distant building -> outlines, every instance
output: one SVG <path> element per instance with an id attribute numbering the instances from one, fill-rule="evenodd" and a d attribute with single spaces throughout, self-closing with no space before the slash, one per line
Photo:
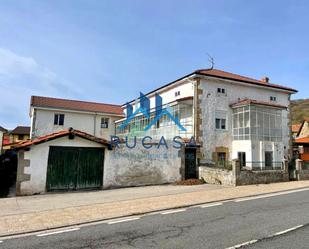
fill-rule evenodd
<path id="1" fill-rule="evenodd" d="M 24 141 L 29 139 L 30 137 L 30 127 L 28 126 L 17 126 L 16 128 L 11 131 L 8 131 L 5 135 L 4 133 L 3 146 L 3 150 L 8 150 L 14 148 L 16 144 L 17 144 Z"/>
<path id="2" fill-rule="evenodd" d="M 295 124 L 291 126 L 292 137 L 295 139 L 296 138 L 301 126 L 301 124 Z"/>
<path id="3" fill-rule="evenodd" d="M 309 117 L 306 117 L 300 125 L 298 131 L 294 140 L 294 145 L 293 143 L 294 150 L 300 159 L 308 163 L 309 163 Z"/>
<path id="4" fill-rule="evenodd" d="M 0 126 L 0 155 L 1 155 L 3 151 L 3 147 L 4 137 L 7 132 L 8 131 L 4 128 Z"/>
<path id="5" fill-rule="evenodd" d="M 31 138 L 43 136 L 63 130 L 67 130 L 71 127 L 75 129 L 80 130 L 97 137 L 101 138 L 110 139 L 110 135 L 114 133 L 115 128 L 114 121 L 124 117 L 123 111 L 120 105 L 107 104 L 103 103 L 88 102 L 84 101 L 63 99 L 46 97 L 32 96 L 31 99 L 30 111 L 31 123 Z"/>

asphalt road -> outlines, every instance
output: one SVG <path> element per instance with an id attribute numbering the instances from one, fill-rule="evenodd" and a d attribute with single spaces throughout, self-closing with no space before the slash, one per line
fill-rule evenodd
<path id="1" fill-rule="evenodd" d="M 56 231 L 48 231 L 23 237 L 6 239 L 0 243 L 0 248 L 27 248 L 31 249 L 66 248 L 79 248 L 88 249 L 102 248 L 106 249 L 115 248 L 138 248 L 142 249 L 153 248 L 164 248 L 173 249 L 188 248 L 192 249 L 213 248 L 237 248 L 243 244 L 245 248 L 294 248 L 309 248 L 309 201 L 309 190 L 264 198 L 244 199 L 209 205 L 164 211 L 148 215 L 122 218 L 103 222 L 96 224 L 60 229 Z"/>

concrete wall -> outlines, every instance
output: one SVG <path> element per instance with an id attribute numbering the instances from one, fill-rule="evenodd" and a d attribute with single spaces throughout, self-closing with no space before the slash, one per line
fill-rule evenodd
<path id="1" fill-rule="evenodd" d="M 18 152 L 18 159 L 17 182 L 16 191 L 17 195 L 27 195 L 43 193 L 46 191 L 47 163 L 48 165 L 49 146 L 61 146 L 84 147 L 103 147 L 103 145 L 84 139 L 80 138 L 76 136 L 73 140 L 64 137 L 40 144 L 31 146 L 29 151 L 22 150 Z M 105 151 L 105 155 L 109 153 L 107 149 Z"/>
<path id="2" fill-rule="evenodd" d="M 242 140 L 240 141 L 233 141 L 232 122 L 232 110 L 230 107 L 231 104 L 236 102 L 241 99 L 248 98 L 266 102 L 270 102 L 270 96 L 273 96 L 277 98 L 276 104 L 287 106 L 289 105 L 289 95 L 279 90 L 267 88 L 267 89 L 253 85 L 243 84 L 238 84 L 231 81 L 216 79 L 206 77 L 203 79 L 200 78 L 197 91 L 198 95 L 199 113 L 197 113 L 198 117 L 196 122 L 198 126 L 196 129 L 200 130 L 197 140 L 201 142 L 202 146 L 200 153 L 200 157 L 205 160 L 212 161 L 212 153 L 215 152 L 216 147 L 225 147 L 229 148 L 229 158 L 231 159 L 236 158 L 238 150 L 248 152 L 247 158 L 251 158 L 258 161 L 262 161 L 261 156 L 257 156 L 260 147 L 254 146 L 247 147 L 249 141 Z M 289 142 L 290 138 L 289 134 L 288 117 L 288 111 L 283 109 L 282 114 L 282 142 L 278 145 L 282 153 L 277 153 L 275 160 L 282 161 L 288 156 L 289 150 Z M 227 130 L 216 130 L 215 125 L 215 120 L 217 114 L 226 115 L 227 123 Z M 217 94 L 217 88 L 226 88 L 226 94 Z M 271 146 L 278 146 L 274 144 Z"/>
<path id="3" fill-rule="evenodd" d="M 115 134 L 115 126 L 114 121 L 120 118 L 111 115 L 107 115 L 99 114 L 78 112 L 62 110 L 57 110 L 35 109 L 35 112 L 32 107 L 32 122 L 31 133 L 33 137 L 43 136 L 49 134 L 72 127 L 77 130 L 80 130 L 87 133 L 92 135 L 110 140 L 110 136 Z M 54 125 L 54 114 L 65 114 L 64 126 Z M 103 117 L 109 118 L 109 124 L 108 128 L 101 128 L 101 118 Z"/>
<path id="4" fill-rule="evenodd" d="M 168 183 L 183 179 L 182 178 L 182 173 L 184 170 L 183 154 L 180 149 L 175 149 L 172 147 L 170 142 L 168 142 L 169 148 L 162 146 L 158 149 L 155 143 L 151 149 L 143 148 L 140 141 L 137 141 L 137 146 L 132 149 L 127 148 L 123 143 L 120 147 L 110 152 L 106 158 L 104 172 L 104 188 L 147 185 Z"/>

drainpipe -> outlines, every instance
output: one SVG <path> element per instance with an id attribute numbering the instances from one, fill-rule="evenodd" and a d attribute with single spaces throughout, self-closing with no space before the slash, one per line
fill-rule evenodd
<path id="1" fill-rule="evenodd" d="M 95 113 L 94 118 L 94 136 L 96 136 L 96 123 L 97 113 Z"/>

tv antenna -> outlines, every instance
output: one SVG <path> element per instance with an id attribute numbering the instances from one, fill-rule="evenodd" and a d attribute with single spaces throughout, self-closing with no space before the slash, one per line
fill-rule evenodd
<path id="1" fill-rule="evenodd" d="M 208 58 L 208 60 L 211 65 L 211 68 L 209 69 L 213 69 L 215 64 L 214 62 L 214 58 L 209 54 L 207 52 Z"/>

